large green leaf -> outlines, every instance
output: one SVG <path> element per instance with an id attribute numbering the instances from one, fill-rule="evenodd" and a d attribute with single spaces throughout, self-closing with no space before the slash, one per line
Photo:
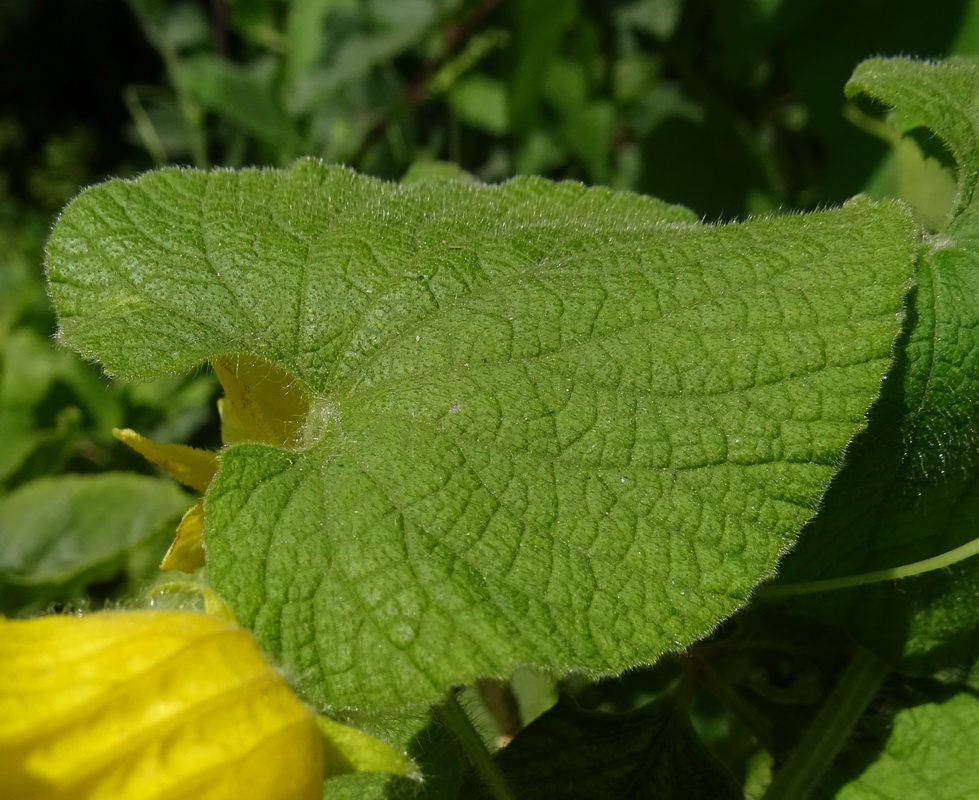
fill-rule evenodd
<path id="1" fill-rule="evenodd" d="M 64 340 L 116 373 L 135 378 L 189 368 L 217 355 L 251 353 L 277 364 L 301 382 L 313 397 L 301 447 L 287 450 L 256 442 L 228 447 L 205 501 L 208 578 L 267 649 L 321 703 L 375 707 L 423 701 L 479 674 L 507 674 L 518 662 L 609 673 L 688 645 L 739 607 L 810 518 L 888 370 L 913 261 L 913 225 L 900 206 L 855 200 L 839 210 L 718 227 L 698 226 L 687 211 L 629 194 L 525 178 L 494 187 L 444 180 L 390 185 L 307 159 L 287 171 L 158 171 L 135 181 L 113 181 L 85 192 L 63 213 L 48 248 L 48 273 Z"/>
<path id="2" fill-rule="evenodd" d="M 924 240 L 909 335 L 864 437 L 826 498 L 820 513 L 780 572 L 786 582 L 847 575 L 896 567 L 943 553 L 975 538 L 979 532 L 979 290 L 979 211 L 975 189 L 979 166 L 979 64 L 957 60 L 936 64 L 896 59 L 867 61 L 857 69 L 847 89 L 850 94 L 866 93 L 894 107 L 901 131 L 925 125 L 945 141 L 958 163 L 958 197 L 941 230 Z M 974 560 L 945 571 L 903 581 L 822 594 L 798 601 L 810 610 L 847 629 L 893 663 L 917 670 L 945 669 L 946 675 L 979 681 L 979 623 L 972 611 L 979 580 L 979 567 Z"/>

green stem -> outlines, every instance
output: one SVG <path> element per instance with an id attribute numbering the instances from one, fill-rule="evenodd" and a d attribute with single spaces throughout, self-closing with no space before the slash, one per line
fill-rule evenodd
<path id="1" fill-rule="evenodd" d="M 819 780 L 830 766 L 878 690 L 889 669 L 886 663 L 865 648 L 858 648 L 836 685 L 788 759 L 775 775 L 762 800 L 805 800 L 817 786 Z"/>
<path id="2" fill-rule="evenodd" d="M 494 800 L 516 800 L 499 766 L 487 748 L 482 738 L 474 726 L 469 716 L 458 700 L 457 691 L 452 690 L 439 708 L 439 715 L 446 726 L 454 735 L 489 790 Z"/>
<path id="3" fill-rule="evenodd" d="M 734 714 L 763 747 L 770 750 L 772 746 L 770 725 L 764 717 L 754 710 L 752 706 L 743 699 L 736 689 L 729 684 L 714 671 L 706 660 L 698 658 L 696 668 L 701 684 L 722 704 Z"/>
<path id="4" fill-rule="evenodd" d="M 760 587 L 756 593 L 758 597 L 771 598 L 798 595 L 838 589 L 842 589 L 913 576 L 944 568 L 970 557 L 979 554 L 979 539 L 975 539 L 967 543 L 937 556 L 902 566 L 851 576 L 822 580 L 781 585 L 772 585 Z"/>
<path id="5" fill-rule="evenodd" d="M 165 148 L 154 125 L 141 100 L 138 91 L 135 87 L 129 86 L 123 91 L 123 99 L 133 121 L 138 136 L 157 167 L 161 167 L 167 164 L 169 159 Z"/>
<path id="6" fill-rule="evenodd" d="M 179 66 L 179 57 L 168 38 L 162 33 L 145 4 L 145 0 L 129 0 L 129 4 L 141 26 L 147 38 L 159 53 L 169 80 L 176 96 L 178 108 L 188 128 L 192 156 L 195 166 L 203 170 L 209 166 L 206 140 L 203 128 L 203 109 L 189 96 L 184 87 Z"/>

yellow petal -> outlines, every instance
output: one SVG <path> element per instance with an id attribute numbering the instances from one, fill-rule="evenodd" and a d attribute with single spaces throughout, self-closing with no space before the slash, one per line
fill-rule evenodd
<path id="1" fill-rule="evenodd" d="M 0 797 L 49 800 L 319 800 L 322 792 L 323 750 L 315 718 L 288 689 L 275 669 L 261 655 L 249 632 L 222 619 L 191 612 L 104 612 L 82 617 L 54 616 L 30 620 L 0 620 Z"/>
<path id="2" fill-rule="evenodd" d="M 157 443 L 140 435 L 131 429 L 113 429 L 113 436 L 165 471 L 180 482 L 202 493 L 206 491 L 218 468 L 217 455 L 213 452 L 178 444 Z"/>
<path id="3" fill-rule="evenodd" d="M 310 406 L 309 396 L 300 384 L 285 371 L 257 356 L 243 354 L 219 357 L 212 360 L 212 366 L 225 392 L 223 400 L 219 402 L 222 424 L 222 439 L 225 444 L 234 444 L 245 441 L 261 442 L 286 447 L 295 447 L 302 443 L 303 429 Z"/>
<path id="4" fill-rule="evenodd" d="M 198 502 L 187 511 L 182 518 L 177 528 L 176 535 L 160 566 L 160 570 L 178 570 L 186 572 L 193 572 L 205 565 L 206 556 L 203 544 L 204 514 L 202 502 Z"/>

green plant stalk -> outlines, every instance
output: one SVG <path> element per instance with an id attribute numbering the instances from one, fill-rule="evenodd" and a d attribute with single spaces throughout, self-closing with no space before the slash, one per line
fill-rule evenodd
<path id="1" fill-rule="evenodd" d="M 134 87 L 127 87 L 124 91 L 123 96 L 124 102 L 133 120 L 138 135 L 144 146 L 157 166 L 164 166 L 168 160 L 166 150 L 159 136 Z"/>
<path id="2" fill-rule="evenodd" d="M 816 787 L 820 778 L 830 766 L 878 690 L 890 667 L 869 650 L 859 647 L 836 685 L 786 762 L 775 775 L 761 800 L 805 800 Z"/>
<path id="3" fill-rule="evenodd" d="M 466 711 L 459 702 L 457 690 L 451 690 L 447 695 L 445 701 L 438 707 L 438 713 L 445 725 L 454 735 L 495 800 L 516 800 L 496 761 L 488 750 Z"/>
<path id="4" fill-rule="evenodd" d="M 979 537 L 957 548 L 927 559 L 898 567 L 889 568 L 859 575 L 782 585 L 764 586 L 758 589 L 757 596 L 764 598 L 786 597 L 854 587 L 891 580 L 915 576 L 950 566 L 965 559 L 979 554 Z"/>
<path id="5" fill-rule="evenodd" d="M 191 135 L 191 147 L 194 164 L 201 170 L 209 167 L 206 141 L 203 130 L 203 111 L 188 95 L 183 86 L 178 65 L 178 55 L 161 32 L 141 0 L 130 0 L 129 4 L 143 29 L 144 33 L 159 53 L 168 77 L 177 97 L 178 107 Z"/>
<path id="6" fill-rule="evenodd" d="M 763 747 L 770 750 L 772 746 L 771 727 L 767 720 L 742 698 L 738 691 L 717 674 L 711 667 L 707 660 L 699 657 L 695 657 L 697 673 L 703 686 L 741 722 Z"/>

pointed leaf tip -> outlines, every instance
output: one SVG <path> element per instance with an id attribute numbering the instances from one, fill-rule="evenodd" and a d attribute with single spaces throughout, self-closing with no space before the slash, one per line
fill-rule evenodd
<path id="1" fill-rule="evenodd" d="M 155 442 L 130 429 L 116 429 L 112 430 L 115 438 L 125 444 L 151 462 L 185 485 L 202 493 L 206 491 L 217 470 L 218 462 L 216 453 L 180 444 L 162 443 Z"/>

